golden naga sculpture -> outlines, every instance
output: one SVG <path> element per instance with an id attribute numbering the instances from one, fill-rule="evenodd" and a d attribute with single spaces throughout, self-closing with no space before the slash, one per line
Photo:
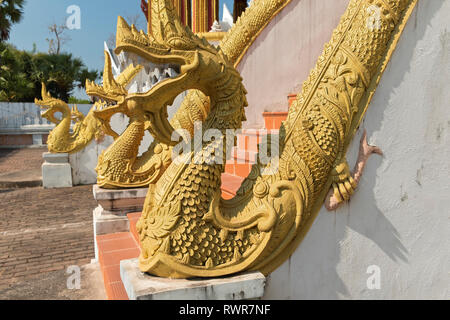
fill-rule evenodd
<path id="1" fill-rule="evenodd" d="M 90 82 L 87 83 L 87 93 L 95 99 L 108 102 L 102 104 L 101 110 L 95 110 L 95 116 L 102 120 L 106 133 L 116 138 L 120 136 L 111 129 L 109 121 L 114 113 L 123 113 L 130 117 L 130 124 L 127 129 L 114 144 L 109 147 L 99 158 L 96 170 L 98 175 L 97 184 L 104 188 L 146 187 L 157 182 L 172 161 L 172 148 L 167 136 L 158 138 L 158 130 L 154 130 L 151 125 L 147 126 L 138 118 L 134 117 L 132 112 L 120 98 L 126 96 L 126 86 L 115 83 L 112 73 L 110 60 L 106 59 L 104 73 L 103 86 L 96 85 Z M 256 1 L 239 19 L 220 44 L 219 50 L 224 55 L 236 66 L 259 34 L 270 21 L 291 1 L 289 0 Z M 170 122 L 171 126 L 175 129 L 183 129 L 192 135 L 195 121 L 204 121 L 209 112 L 210 104 L 209 98 L 198 90 L 190 90 Z M 139 146 L 144 136 L 146 128 L 156 138 L 147 151 L 138 157 Z M 133 27 L 129 28 L 136 42 L 140 42 L 142 37 L 147 37 Z M 146 67 L 150 75 L 158 66 L 148 61 Z M 135 72 L 120 76 L 130 81 L 141 69 Z M 175 73 L 169 72 L 168 77 L 178 75 L 178 66 L 170 65 Z M 119 18 L 119 24 L 127 25 L 123 20 Z M 153 23 L 157 22 L 158 16 L 153 16 Z M 130 54 L 134 52 L 123 49 Z M 157 81 L 153 81 L 155 86 Z M 145 66 L 136 66 L 142 68 Z"/>
<path id="2" fill-rule="evenodd" d="M 203 141 L 200 150 L 194 149 L 183 157 L 189 161 L 167 161 L 152 181 L 138 228 L 142 249 L 140 260 L 140 270 L 159 276 L 177 278 L 222 276 L 248 270 L 258 270 L 267 275 L 292 254 L 310 227 L 328 195 L 327 207 L 332 210 L 350 197 L 356 187 L 367 157 L 372 153 L 381 151 L 363 141 L 357 170 L 352 177 L 345 157 L 347 149 L 363 117 L 407 20 L 417 0 L 351 0 L 347 10 L 298 97 L 280 131 L 278 170 L 269 174 L 271 167 L 260 162 L 254 166 L 249 176 L 243 183 L 235 198 L 227 201 L 220 198 L 221 174 L 224 170 L 224 164 L 217 161 L 217 153 L 225 155 L 224 140 Z M 153 65 L 172 65 L 179 73 L 154 85 L 149 91 L 123 95 L 117 100 L 106 98 L 113 103 L 96 112 L 101 120 L 107 121 L 113 112 L 122 112 L 130 116 L 130 125 L 103 156 L 104 172 L 116 179 L 114 175 L 123 172 L 139 172 L 138 146 L 146 129 L 150 130 L 168 156 L 175 125 L 167 120 L 167 106 L 183 91 L 194 88 L 188 95 L 191 101 L 184 101 L 188 120 L 195 108 L 190 108 L 201 96 L 200 91 L 209 98 L 210 106 L 204 108 L 203 130 L 217 129 L 225 136 L 227 129 L 238 129 L 245 118 L 246 93 L 242 80 L 234 65 L 243 53 L 232 53 L 233 42 L 224 43 L 222 50 L 215 48 L 196 36 L 177 19 L 171 0 L 156 0 L 151 3 L 152 34 L 146 34 L 128 26 L 123 19 L 119 18 L 117 36 L 117 53 L 124 51 L 136 54 Z M 279 9 L 289 1 L 255 1 L 249 11 Z M 252 29 L 245 13 L 236 28 Z M 193 121 L 176 124 L 180 128 L 188 127 Z M 379 21 L 373 21 L 374 13 L 378 12 Z M 250 43 L 253 36 L 248 36 L 243 43 Z M 161 157 L 155 154 L 148 161 Z"/>
<path id="3" fill-rule="evenodd" d="M 416 0 L 351 0 L 347 10 L 297 99 L 280 131 L 279 166 L 275 174 L 263 175 L 267 166 L 260 163 L 256 164 L 235 198 L 227 201 L 221 199 L 220 185 L 224 164 L 216 162 L 216 150 L 226 154 L 221 140 L 203 141 L 201 150 L 194 150 L 185 157 L 191 161 L 176 161 L 170 165 L 155 185 L 151 185 L 142 216 L 138 224 L 142 251 L 139 261 L 141 270 L 158 276 L 178 278 L 222 276 L 248 270 L 258 270 L 266 274 L 270 273 L 293 253 L 311 225 L 332 186 L 335 201 L 343 202 L 356 186 L 356 181 L 351 177 L 345 157 L 347 149 L 358 127 L 406 22 L 416 4 Z M 164 143 L 174 130 L 163 117 L 168 102 L 188 88 L 199 89 L 209 97 L 211 102 L 210 111 L 202 129 L 219 129 L 225 137 L 225 130 L 240 128 L 246 104 L 245 91 L 240 76 L 226 56 L 195 36 L 176 19 L 170 0 L 152 1 L 152 17 L 158 17 L 153 24 L 151 35 L 141 34 L 138 42 L 133 31 L 120 19 L 117 40 L 117 51 L 131 51 L 156 64 L 176 63 L 180 66 L 180 76 L 160 83 L 147 92 L 127 96 L 124 102 L 142 122 L 147 118 Z M 379 10 L 379 21 L 371 25 L 374 10 Z M 375 151 L 363 147 L 363 153 Z"/>
<path id="4" fill-rule="evenodd" d="M 93 113 L 94 109 L 91 109 L 86 118 L 75 106 L 71 109 L 63 100 L 53 98 L 47 91 L 44 83 L 42 83 L 42 100 L 35 99 L 35 104 L 41 107 L 44 111 L 41 115 L 57 126 L 49 133 L 47 143 L 49 152 L 56 153 L 75 153 L 81 150 L 89 144 L 94 139 L 101 140 L 104 135 L 101 123 L 94 117 Z M 60 119 L 56 118 L 54 114 L 59 112 L 63 117 Z M 73 129 L 71 133 L 71 123 L 74 122 Z"/>
<path id="5" fill-rule="evenodd" d="M 98 141 L 103 139 L 105 133 L 109 134 L 116 138 L 118 137 L 111 128 L 108 122 L 104 122 L 94 115 L 97 109 L 101 109 L 108 103 L 99 99 L 92 107 L 87 116 L 78 111 L 77 106 L 70 109 L 67 103 L 59 99 L 53 98 L 47 90 L 45 84 L 42 82 L 42 100 L 35 99 L 35 104 L 41 107 L 45 111 L 40 115 L 56 125 L 56 126 L 49 134 L 47 142 L 49 152 L 56 153 L 75 153 L 80 151 L 86 147 L 94 138 Z M 121 88 L 127 85 L 139 71 L 141 67 L 130 66 L 117 78 Z M 108 96 L 100 96 L 108 101 L 118 98 L 121 94 L 125 95 L 127 91 L 118 91 L 117 88 L 106 87 L 108 91 Z M 108 83 L 113 74 L 106 73 L 111 67 L 110 56 L 106 53 L 105 63 L 104 82 Z M 103 91 L 99 91 L 100 87 L 88 80 L 86 83 L 88 93 L 94 96 Z M 63 119 L 57 119 L 54 114 L 60 112 Z M 71 133 L 71 125 L 73 121 L 73 127 Z"/>

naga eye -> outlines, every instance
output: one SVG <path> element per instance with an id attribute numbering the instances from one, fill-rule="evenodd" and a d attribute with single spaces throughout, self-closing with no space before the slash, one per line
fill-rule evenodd
<path id="1" fill-rule="evenodd" d="M 173 48 L 175 49 L 188 50 L 192 49 L 195 47 L 195 43 L 194 43 L 191 41 L 187 41 L 181 37 L 171 37 L 167 42 L 168 45 L 170 46 L 169 51 Z"/>

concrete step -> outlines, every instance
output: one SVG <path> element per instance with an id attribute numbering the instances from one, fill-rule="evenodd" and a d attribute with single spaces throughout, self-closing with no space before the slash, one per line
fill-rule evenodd
<path id="1" fill-rule="evenodd" d="M 42 172 L 40 168 L 31 169 L 12 172 L 0 174 L 0 188 L 26 188 L 37 187 L 42 186 Z"/>

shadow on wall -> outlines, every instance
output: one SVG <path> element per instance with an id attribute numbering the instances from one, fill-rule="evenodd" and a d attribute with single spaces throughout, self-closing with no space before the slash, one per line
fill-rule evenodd
<path id="1" fill-rule="evenodd" d="M 360 274 L 366 274 L 366 269 L 360 270 L 361 261 L 359 261 L 358 249 L 347 235 L 352 230 L 373 242 L 378 247 L 392 260 L 396 262 L 408 262 L 408 250 L 402 243 L 400 235 L 394 226 L 377 206 L 374 192 L 377 175 L 377 170 L 385 161 L 389 162 L 389 153 L 384 159 L 376 155 L 370 159 L 360 183 L 359 187 L 349 203 L 333 213 L 329 213 L 323 208 L 319 214 L 309 232 L 299 247 L 290 259 L 268 277 L 265 298 L 270 299 L 328 299 L 351 298 L 350 291 L 338 273 L 338 266 L 341 261 L 341 257 L 346 257 L 346 265 L 355 266 L 351 271 L 358 273 L 357 278 L 361 278 Z M 380 130 L 385 119 L 385 112 L 391 96 L 394 96 L 410 69 L 415 47 L 424 36 L 429 23 L 442 5 L 444 1 L 420 1 L 410 19 L 394 54 L 385 72 L 389 77 L 383 76 L 381 83 L 384 89 L 378 91 L 377 105 L 369 107 L 370 119 L 362 124 L 353 141 L 348 153 L 350 167 L 355 163 L 358 152 L 360 138 L 365 127 L 369 135 Z M 400 201 L 405 201 L 406 193 L 400 191 Z M 365 289 L 365 281 L 361 286 L 361 294 Z M 409 108 L 406 104 L 398 108 Z M 364 208 L 355 211 L 351 208 Z M 369 260 L 367 266 L 372 264 Z"/>

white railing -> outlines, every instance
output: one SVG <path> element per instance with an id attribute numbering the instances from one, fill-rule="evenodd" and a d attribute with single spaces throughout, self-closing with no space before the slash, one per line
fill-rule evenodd
<path id="1" fill-rule="evenodd" d="M 41 109 L 33 103 L 16 103 L 0 102 L 0 131 L 17 131 L 26 130 L 33 127 L 45 127 L 47 128 L 52 125 L 48 120 L 41 117 Z M 86 115 L 89 111 L 92 105 L 78 105 L 79 111 Z"/>

